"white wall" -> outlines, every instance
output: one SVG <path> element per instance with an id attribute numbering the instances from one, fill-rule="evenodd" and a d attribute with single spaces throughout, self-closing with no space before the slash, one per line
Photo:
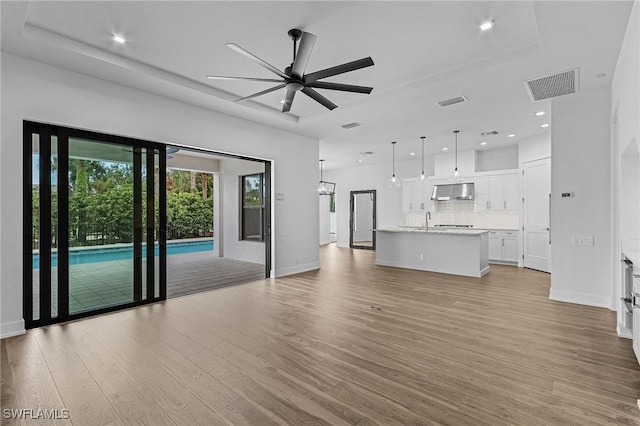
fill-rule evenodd
<path id="1" fill-rule="evenodd" d="M 265 264 L 265 243 L 257 241 L 245 241 L 240 239 L 240 176 L 263 173 L 265 168 L 263 163 L 234 159 L 220 160 L 220 174 L 221 186 L 220 191 L 222 198 L 222 234 L 223 257 L 249 262 Z"/>
<path id="2" fill-rule="evenodd" d="M 330 244 L 330 196 L 325 195 L 321 196 L 319 194 L 319 244 L 321 245 Z"/>
<path id="3" fill-rule="evenodd" d="M 611 92 L 612 133 L 611 154 L 611 203 L 612 265 L 612 309 L 618 309 L 618 332 L 624 329 L 624 307 L 615 301 L 619 301 L 622 276 L 618 261 L 621 255 L 621 248 L 625 240 L 640 239 L 640 221 L 638 217 L 640 198 L 640 160 L 639 156 L 640 146 L 640 8 L 639 2 L 634 2 L 613 77 Z"/>
<path id="4" fill-rule="evenodd" d="M 553 264 L 550 299 L 605 307 L 609 307 L 611 300 L 611 225 L 609 192 L 610 188 L 610 92 L 609 87 L 559 98 L 553 101 L 552 128 L 552 210 L 551 221 L 553 230 L 551 251 Z M 572 236 L 594 236 L 594 246 L 572 245 Z M 573 192 L 574 198 L 560 199 L 560 192 Z"/>
<path id="5" fill-rule="evenodd" d="M 318 141 L 251 122 L 64 70 L 2 52 L 1 62 L 2 112 L 1 144 L 2 161 L 0 165 L 2 206 L 0 276 L 1 306 L 0 335 L 5 336 L 23 331 L 22 308 L 22 247 L 22 187 L 19 183 L 22 175 L 22 120 L 29 120 L 46 122 L 167 143 L 180 144 L 274 160 L 274 178 L 273 191 L 287 194 L 281 205 L 275 209 L 273 219 L 274 263 L 275 275 L 280 276 L 319 267 L 318 246 L 318 196 L 316 191 L 318 178 Z"/>
<path id="6" fill-rule="evenodd" d="M 395 188 L 391 189 L 387 187 L 387 182 L 391 175 L 391 163 L 385 164 L 362 165 L 348 168 L 324 170 L 324 179 L 336 183 L 336 228 L 337 246 L 342 247 L 349 247 L 350 191 L 375 189 L 377 198 L 377 227 L 392 227 L 401 224 L 403 219 L 401 201 L 402 188 Z M 399 179 L 417 176 L 421 170 L 421 159 L 396 162 L 396 177 Z M 425 168 L 429 162 L 425 160 Z"/>
<path id="7" fill-rule="evenodd" d="M 512 146 L 510 147 L 491 149 L 478 152 L 476 163 L 476 172 L 481 172 L 501 170 L 514 169 L 518 168 L 519 153 L 518 146 Z"/>
<path id="8" fill-rule="evenodd" d="M 518 145 L 519 155 L 519 169 L 522 169 L 522 163 L 536 160 L 551 157 L 551 138 L 549 133 L 545 133 L 522 140 Z"/>

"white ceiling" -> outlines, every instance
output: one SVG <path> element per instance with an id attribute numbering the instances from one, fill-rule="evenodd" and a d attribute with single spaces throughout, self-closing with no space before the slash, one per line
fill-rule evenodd
<path id="1" fill-rule="evenodd" d="M 523 81 L 572 68 L 580 67 L 580 92 L 610 84 L 632 5 L 632 1 L 537 1 L 518 1 L 312 2 L 126 2 L 50 2 L 2 2 L 2 50 L 65 68 L 319 139 L 321 157 L 326 159 L 326 168 L 356 165 L 361 151 L 373 151 L 367 162 L 390 162 L 390 141 L 397 140 L 397 159 L 409 158 L 409 152 L 420 150 L 420 136 L 427 136 L 427 154 L 439 153 L 444 146 L 453 147 L 453 129 L 460 129 L 460 150 L 499 148 L 550 130 L 539 125 L 550 120 L 550 101 L 531 102 Z M 227 42 L 234 42 L 282 70 L 292 62 L 292 45 L 286 31 L 298 27 L 318 37 L 306 72 L 310 72 L 369 56 L 373 57 L 375 66 L 327 79 L 336 82 L 375 87 L 371 95 L 318 90 L 340 107 L 331 112 L 299 92 L 289 115 L 280 113 L 284 89 L 259 98 L 254 102 L 234 103 L 234 99 L 271 87 L 271 83 L 219 81 L 206 80 L 207 74 L 273 78 L 269 72 L 224 46 Z M 464 94 L 470 101 L 442 109 L 434 103 Z M 115 44 L 110 37 L 116 32 L 128 38 L 125 46 Z M 481 32 L 478 25 L 492 19 L 496 25 L 491 31 Z M 363 125 L 346 131 L 339 126 L 356 121 Z M 501 134 L 483 139 L 480 132 L 496 130 Z M 536 118 L 535 111 L 546 111 L 547 115 Z"/>

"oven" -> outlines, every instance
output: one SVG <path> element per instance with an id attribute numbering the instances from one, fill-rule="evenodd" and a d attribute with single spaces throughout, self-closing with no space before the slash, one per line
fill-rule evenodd
<path id="1" fill-rule="evenodd" d="M 629 259 L 625 258 L 622 261 L 622 269 L 623 291 L 621 295 L 621 299 L 624 315 L 622 325 L 630 330 L 633 330 L 633 309 L 636 303 L 640 304 L 640 294 L 636 295 L 635 293 L 640 292 L 640 288 L 634 290 L 634 281 L 633 264 Z M 637 296 L 639 299 L 635 300 Z"/>

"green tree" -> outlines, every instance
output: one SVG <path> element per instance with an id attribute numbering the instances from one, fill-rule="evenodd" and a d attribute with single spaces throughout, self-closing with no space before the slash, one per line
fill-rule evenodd
<path id="1" fill-rule="evenodd" d="M 171 233 L 170 238 L 181 238 L 198 237 L 204 232 L 208 231 L 212 226 L 213 217 L 212 198 L 204 199 L 199 194 L 190 192 L 172 192 L 167 194 L 167 226 Z"/>

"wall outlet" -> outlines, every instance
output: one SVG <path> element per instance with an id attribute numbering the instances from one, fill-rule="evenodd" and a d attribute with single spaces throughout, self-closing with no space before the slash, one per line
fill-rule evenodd
<path id="1" fill-rule="evenodd" d="M 278 233 L 279 236 L 285 236 L 286 234 L 285 230 L 283 228 L 279 228 Z"/>
<path id="2" fill-rule="evenodd" d="M 592 236 L 572 236 L 572 244 L 574 245 L 578 245 L 593 246 L 594 244 L 594 237 Z"/>
<path id="3" fill-rule="evenodd" d="M 296 257 L 296 264 L 299 264 L 300 262 L 300 257 L 298 257 L 300 256 Z"/>
<path id="4" fill-rule="evenodd" d="M 424 260 L 424 256 L 423 253 L 420 253 L 419 258 L 419 260 Z"/>

